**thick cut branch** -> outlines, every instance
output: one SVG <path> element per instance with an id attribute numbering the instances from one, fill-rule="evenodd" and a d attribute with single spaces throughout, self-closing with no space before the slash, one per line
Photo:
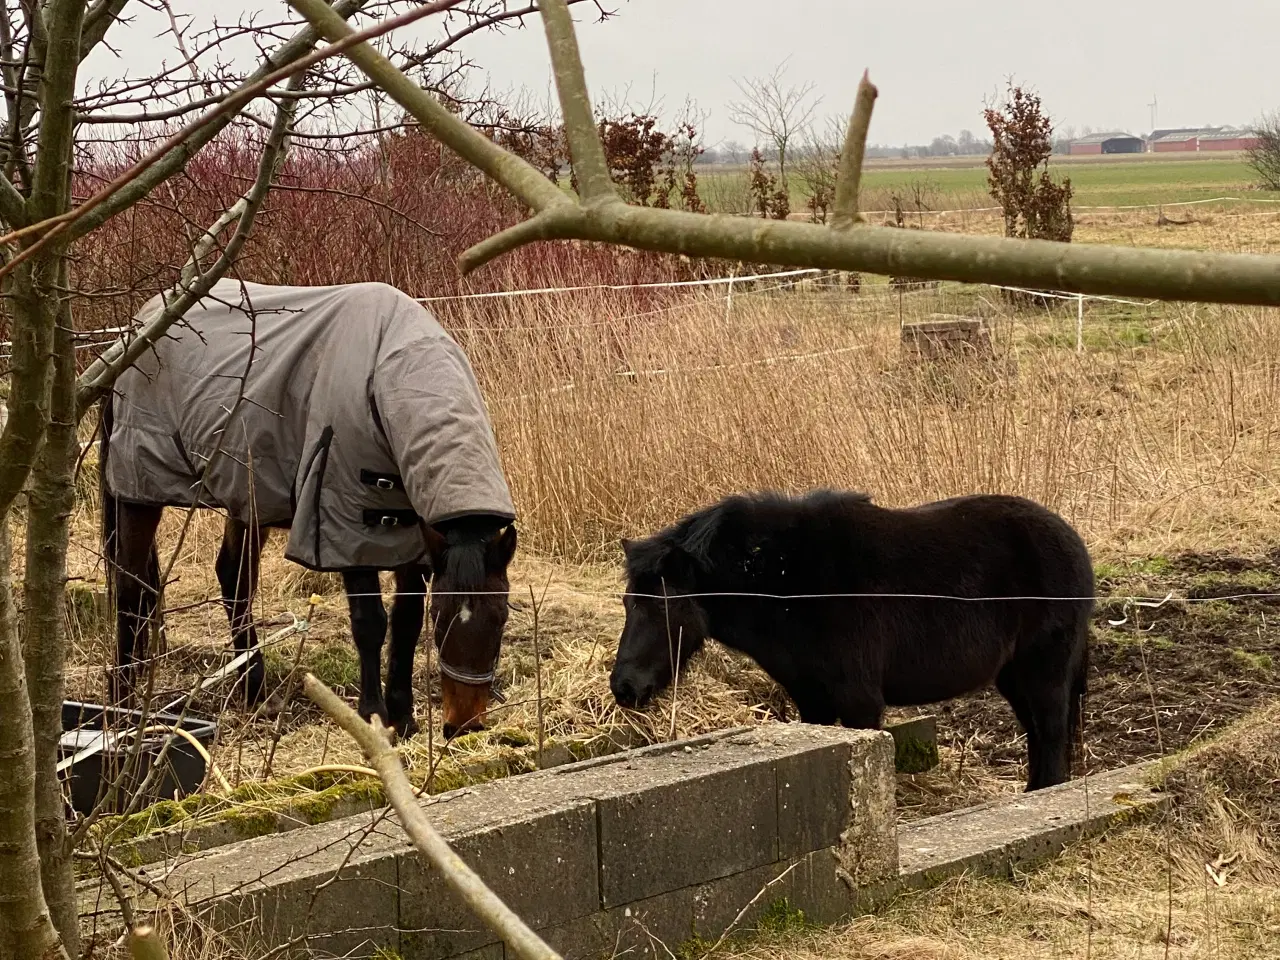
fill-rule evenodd
<path id="1" fill-rule="evenodd" d="M 850 119 L 841 155 L 833 205 L 832 229 L 839 230 L 847 229 L 863 219 L 858 212 L 861 177 L 869 126 L 874 105 L 878 92 L 876 87 L 870 83 L 868 73 L 864 71 L 856 96 L 855 106 Z"/>
<path id="2" fill-rule="evenodd" d="M 583 200 L 589 204 L 617 200 L 617 193 L 611 180 L 603 147 L 594 118 L 571 16 L 566 3 L 561 0 L 538 0 L 542 14 L 572 162 Z"/>
<path id="3" fill-rule="evenodd" d="M 356 740 L 383 782 L 389 800 L 415 847 L 477 916 L 523 960 L 560 960 L 559 956 L 519 918 L 449 846 L 426 817 L 385 731 L 366 723 L 329 688 L 308 672 L 303 681 L 305 693 L 341 727 Z"/>
<path id="4" fill-rule="evenodd" d="M 345 51 L 345 55 L 382 89 L 403 106 L 412 99 L 418 109 L 410 110 L 426 131 L 536 211 L 573 202 L 560 189 L 524 160 L 500 147 L 450 112 L 369 45 L 362 42 Z M 354 31 L 322 0 L 289 0 L 290 4 L 304 16 L 331 42 L 336 43 L 353 35 Z"/>
<path id="5" fill-rule="evenodd" d="M 111 386 L 119 375 L 130 366 L 226 274 L 248 238 L 257 214 L 268 193 L 287 152 L 290 126 L 298 100 L 290 98 L 280 101 L 272 129 L 263 151 L 255 181 L 242 197 L 219 217 L 197 240 L 163 311 L 131 339 L 123 337 L 100 355 L 77 380 L 77 420 Z M 236 229 L 217 259 L 206 271 L 201 271 L 200 262 L 214 249 L 220 234 L 234 222 Z M 295 90 L 302 85 L 303 75 L 299 74 L 290 80 L 289 90 Z"/>
<path id="6" fill-rule="evenodd" d="M 541 239 L 591 240 L 683 255 L 977 283 L 990 283 L 1091 294 L 1137 296 L 1155 299 L 1266 305 L 1280 305 L 1280 257 L 1148 249 L 969 236 L 868 226 L 838 232 L 821 225 L 699 214 L 618 204 L 577 205 L 531 167 L 482 137 L 459 118 L 446 112 L 434 98 L 384 61 L 374 71 L 374 53 L 364 45 L 351 48 L 350 59 L 446 145 L 526 202 L 533 182 L 539 192 L 555 188 L 567 206 L 535 227 L 516 228 L 464 252 L 459 264 L 464 274 L 524 243 Z M 350 28 L 327 15 L 324 0 L 290 0 L 290 4 L 318 25 L 331 40 L 350 33 Z M 564 0 L 538 0 L 545 11 L 565 10 Z M 485 142 L 483 151 L 470 148 L 476 139 Z"/>

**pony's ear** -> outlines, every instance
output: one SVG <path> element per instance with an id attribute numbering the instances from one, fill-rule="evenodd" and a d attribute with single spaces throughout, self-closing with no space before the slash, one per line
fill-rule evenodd
<path id="1" fill-rule="evenodd" d="M 443 564 L 447 543 L 446 537 L 431 524 L 423 524 L 428 556 L 433 573 L 440 573 L 443 569 Z"/>
<path id="2" fill-rule="evenodd" d="M 505 571 L 515 555 L 518 539 L 516 528 L 512 523 L 489 542 L 486 552 L 486 563 L 492 569 Z"/>

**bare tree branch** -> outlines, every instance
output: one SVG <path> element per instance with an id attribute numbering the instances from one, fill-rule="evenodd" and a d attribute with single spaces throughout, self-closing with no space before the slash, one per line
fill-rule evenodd
<path id="1" fill-rule="evenodd" d="M 232 112 L 219 112 L 180 143 L 169 150 L 149 168 L 147 172 L 128 183 L 91 211 L 86 211 L 72 232 L 72 239 L 85 235 L 150 193 L 157 185 L 182 170 L 190 158 L 226 127 L 233 117 Z M 263 62 L 227 99 L 242 97 L 247 89 L 266 89 L 286 76 L 281 68 L 298 65 L 319 39 L 319 33 L 313 28 L 303 28 L 265 58 Z M 344 21 L 354 15 L 369 0 L 338 0 L 331 9 L 334 15 Z M 263 79 L 274 77 L 264 84 Z"/>
<path id="2" fill-rule="evenodd" d="M 611 179 L 603 147 L 593 114 L 570 12 L 566 3 L 540 3 L 555 77 L 561 105 L 565 129 L 574 169 L 583 199 L 588 205 L 620 201 Z"/>
<path id="3" fill-rule="evenodd" d="M 575 203 L 534 168 L 488 141 L 365 45 L 355 45 L 346 55 L 437 138 L 539 212 L 530 223 L 465 251 L 458 264 L 464 273 L 521 244 L 540 239 L 590 240 L 685 255 L 978 283 L 990 283 L 1083 293 L 1140 296 L 1154 299 L 1268 305 L 1280 304 L 1280 259 L 1270 256 L 1147 249 L 909 231 L 866 225 L 855 230 L 833 231 L 821 225 L 701 214 L 609 203 L 590 207 Z M 350 27 L 334 18 L 323 0 L 290 0 L 290 4 L 315 24 L 332 42 L 350 34 Z M 564 7 L 564 0 L 540 0 L 540 8 Z M 559 30 L 554 19 L 543 17 L 550 35 Z"/>
<path id="4" fill-rule="evenodd" d="M 140 196 L 148 193 L 167 177 L 165 161 L 180 154 L 183 165 L 212 135 L 210 131 L 220 130 L 253 99 L 279 80 L 298 74 L 315 63 L 338 54 L 347 46 L 382 34 L 453 6 L 462 0 L 437 0 L 432 3 L 379 23 L 359 33 L 353 33 L 323 50 L 310 53 L 242 87 L 204 115 L 183 128 L 78 207 L 60 214 L 46 216 L 36 223 L 0 238 L 0 243 L 12 243 L 30 234 L 43 231 L 39 239 L 25 248 L 0 269 L 0 279 L 10 273 L 20 264 L 33 257 L 58 238 L 66 236 L 61 242 L 66 243 L 92 230 L 104 216 L 103 211 L 119 206 L 119 198 L 145 188 Z"/>
<path id="5" fill-rule="evenodd" d="M 248 238 L 257 214 L 287 153 L 290 126 L 297 100 L 287 98 L 278 105 L 275 121 L 263 151 L 255 181 L 242 197 L 222 214 L 197 240 L 163 311 L 130 339 L 123 337 L 100 355 L 77 380 L 77 408 L 81 415 L 114 383 L 115 379 L 144 353 L 227 273 Z M 233 223 L 237 223 L 236 229 L 216 260 L 208 269 L 201 272 L 200 262 L 214 249 L 220 234 Z M 295 90 L 303 83 L 303 74 L 299 73 L 290 81 L 290 89 Z"/>
<path id="6" fill-rule="evenodd" d="M 25 199 L 7 177 L 0 175 L 0 217 L 11 230 L 29 225 Z"/>
<path id="7" fill-rule="evenodd" d="M 415 847 L 471 909 L 514 952 L 524 960 L 560 960 L 559 955 L 522 921 L 449 846 L 426 817 L 384 728 L 366 723 L 334 693 L 309 672 L 303 680 L 305 693 L 358 743 L 382 781 L 388 798 Z"/>
<path id="8" fill-rule="evenodd" d="M 559 188 L 524 160 L 500 147 L 450 112 L 367 43 L 357 43 L 345 51 L 346 55 L 380 87 L 412 113 L 428 132 L 535 210 L 542 210 L 556 206 L 572 206 L 572 200 Z M 354 32 L 324 0 L 290 0 L 291 5 L 306 17 L 332 44 L 350 38 Z"/>
<path id="9" fill-rule="evenodd" d="M 787 161 L 790 148 L 795 138 L 809 127 L 820 100 L 812 97 L 815 86 L 812 82 L 797 86 L 788 86 L 783 79 L 785 61 L 767 77 L 734 81 L 744 100 L 731 102 L 728 106 L 729 117 L 732 122 L 748 128 L 758 136 L 768 140 L 776 150 L 783 190 L 787 189 Z"/>
<path id="10" fill-rule="evenodd" d="M 80 42 L 80 60 L 83 61 L 104 39 L 111 26 L 120 19 L 123 9 L 127 6 L 128 0 L 96 0 L 85 13 Z"/>

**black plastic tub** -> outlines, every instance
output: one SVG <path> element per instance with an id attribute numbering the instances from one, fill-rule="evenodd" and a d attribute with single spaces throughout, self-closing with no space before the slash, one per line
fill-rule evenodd
<path id="1" fill-rule="evenodd" d="M 188 733 L 207 750 L 217 733 L 217 721 L 188 715 L 179 722 L 179 716 L 171 713 L 146 714 L 145 726 L 169 728 L 146 732 L 132 761 L 129 756 L 144 716 L 143 712 L 64 700 L 62 711 L 62 734 L 59 750 L 59 773 L 68 784 L 73 809 L 82 815 L 90 812 L 110 785 L 127 770 L 105 812 L 119 813 L 128 807 L 163 753 L 163 767 L 137 808 L 165 799 L 179 799 L 199 788 L 208 770 L 204 756 L 187 740 L 170 732 L 175 726 Z"/>

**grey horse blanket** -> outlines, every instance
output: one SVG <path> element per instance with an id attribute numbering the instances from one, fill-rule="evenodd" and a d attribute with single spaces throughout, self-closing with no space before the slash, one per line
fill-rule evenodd
<path id="1" fill-rule="evenodd" d="M 270 286 L 223 279 L 187 315 L 187 320 L 117 380 L 106 479 L 108 490 L 121 500 L 157 505 L 220 507 L 249 525 L 290 527 L 286 557 L 312 569 L 391 568 L 422 559 L 426 547 L 421 525 L 479 513 L 514 520 L 515 512 L 475 374 L 462 350 L 425 308 L 394 287 L 376 283 L 315 287 Z M 136 316 L 144 324 L 163 308 L 156 296 Z"/>

